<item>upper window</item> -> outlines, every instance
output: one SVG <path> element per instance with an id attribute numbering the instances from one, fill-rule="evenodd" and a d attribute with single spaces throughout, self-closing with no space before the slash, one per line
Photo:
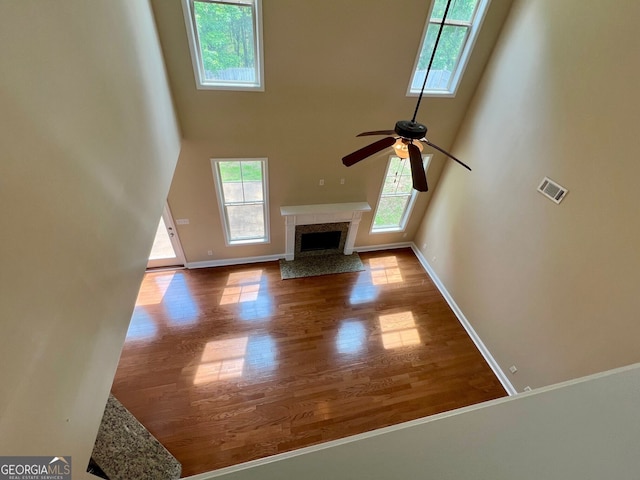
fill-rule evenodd
<path id="1" fill-rule="evenodd" d="M 197 87 L 201 89 L 236 89 L 263 90 L 261 19 L 261 0 L 182 0 L 184 14 Z"/>
<path id="2" fill-rule="evenodd" d="M 427 82 L 425 88 L 425 94 L 431 95 L 454 96 L 461 78 L 488 5 L 490 0 L 452 0 Z M 432 11 L 424 31 L 420 49 L 413 72 L 408 94 L 413 95 L 419 93 L 422 87 L 439 28 L 446 8 L 447 0 L 434 0 Z"/>
<path id="3" fill-rule="evenodd" d="M 414 204 L 417 193 L 412 186 L 412 178 L 409 158 L 403 159 L 397 156 L 390 156 L 375 214 L 371 232 L 376 233 L 399 231 L 404 230 Z M 432 155 L 423 155 L 423 160 L 426 170 Z"/>
<path id="4" fill-rule="evenodd" d="M 225 234 L 226 244 L 233 245 L 252 243 L 265 243 L 269 241 L 269 237 L 267 176 L 267 159 L 211 159 L 212 166 Z"/>

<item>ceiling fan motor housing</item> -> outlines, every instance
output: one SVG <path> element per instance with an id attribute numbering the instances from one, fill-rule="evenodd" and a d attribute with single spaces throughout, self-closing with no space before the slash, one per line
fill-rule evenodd
<path id="1" fill-rule="evenodd" d="M 394 131 L 400 136 L 404 138 L 413 139 L 420 139 L 424 138 L 427 132 L 427 127 L 424 125 L 413 121 L 401 120 L 396 123 Z"/>

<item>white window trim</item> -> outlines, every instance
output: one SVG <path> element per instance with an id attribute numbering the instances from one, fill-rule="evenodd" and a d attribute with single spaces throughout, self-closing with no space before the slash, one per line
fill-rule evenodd
<path id="1" fill-rule="evenodd" d="M 377 201 L 371 224 L 370 234 L 375 234 L 399 232 L 404 232 L 412 213 L 417 196 L 419 192 L 413 189 L 402 219 L 401 219 L 399 227 L 391 227 L 374 229 L 375 221 L 380 204 L 385 183 L 392 158 L 397 157 L 397 155 L 390 155 L 388 160 Z M 428 168 L 433 155 L 431 154 L 422 154 L 423 164 L 426 173 L 428 172 Z"/>
<path id="2" fill-rule="evenodd" d="M 262 23 L 262 0 L 254 0 L 253 7 L 255 11 L 254 28 L 255 36 L 254 40 L 255 54 L 257 66 L 256 70 L 257 80 L 257 84 L 242 84 L 230 82 L 203 83 L 204 77 L 203 64 L 195 27 L 195 17 L 193 13 L 193 4 L 194 0 L 182 0 L 182 6 L 195 80 L 197 89 L 202 90 L 217 90 L 264 91 L 264 69 Z M 220 0 L 221 3 L 238 4 L 250 4 L 253 2 L 240 0 Z"/>
<path id="3" fill-rule="evenodd" d="M 210 160 L 216 189 L 216 193 L 221 221 L 223 227 L 225 243 L 226 246 L 237 246 L 255 244 L 266 244 L 270 243 L 269 195 L 268 188 L 268 159 L 266 158 L 211 158 Z M 262 182 L 263 186 L 263 209 L 265 234 L 264 238 L 241 240 L 231 240 L 228 223 L 228 217 L 226 211 L 224 202 L 222 182 L 219 173 L 217 162 L 232 161 L 232 162 L 247 161 L 261 161 L 263 168 L 262 174 L 263 176 Z"/>
<path id="4" fill-rule="evenodd" d="M 492 0 L 479 0 L 476 10 L 475 17 L 468 32 L 466 40 L 451 79 L 449 91 L 425 89 L 424 96 L 450 98 L 455 97 L 469 59 L 490 4 Z M 421 39 L 419 44 L 415 62 L 412 69 L 406 96 L 415 97 L 419 96 L 419 91 L 412 91 L 411 89 L 413 78 L 419 63 L 420 55 L 430 22 L 432 9 L 436 0 L 432 0 Z"/>

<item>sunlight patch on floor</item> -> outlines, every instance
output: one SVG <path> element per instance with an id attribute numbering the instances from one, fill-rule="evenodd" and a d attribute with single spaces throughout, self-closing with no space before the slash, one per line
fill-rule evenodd
<path id="1" fill-rule="evenodd" d="M 401 283 L 403 279 L 395 256 L 386 256 L 388 257 L 375 258 L 369 259 L 370 273 L 373 285 L 381 285 L 397 283 Z"/>
<path id="2" fill-rule="evenodd" d="M 155 305 L 162 302 L 166 292 L 172 282 L 175 272 L 166 273 L 155 275 L 145 275 L 136 301 L 136 306 Z"/>
<path id="3" fill-rule="evenodd" d="M 194 379 L 194 384 L 203 384 L 242 376 L 247 348 L 248 340 L 248 336 L 227 339 L 211 341 L 207 343 L 201 357 L 201 362 L 197 369 Z"/>
<path id="4" fill-rule="evenodd" d="M 379 321 L 382 333 L 382 338 L 384 349 L 391 349 L 408 346 L 419 345 L 421 340 L 412 312 L 407 311 L 399 313 L 383 315 L 379 315 Z"/>
<path id="5" fill-rule="evenodd" d="M 263 271 L 264 270 L 260 269 L 234 273 L 230 274 L 226 285 L 223 291 L 220 301 L 220 305 L 236 304 L 246 302 L 255 302 L 258 298 Z"/>

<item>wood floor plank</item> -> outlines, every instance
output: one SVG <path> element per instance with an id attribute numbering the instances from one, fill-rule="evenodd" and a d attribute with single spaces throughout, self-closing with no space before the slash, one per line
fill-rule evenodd
<path id="1" fill-rule="evenodd" d="M 146 273 L 111 391 L 183 465 L 183 476 L 192 475 L 501 397 L 506 393 L 410 249 L 361 253 L 365 271 L 281 281 L 278 262 L 203 269 Z"/>

